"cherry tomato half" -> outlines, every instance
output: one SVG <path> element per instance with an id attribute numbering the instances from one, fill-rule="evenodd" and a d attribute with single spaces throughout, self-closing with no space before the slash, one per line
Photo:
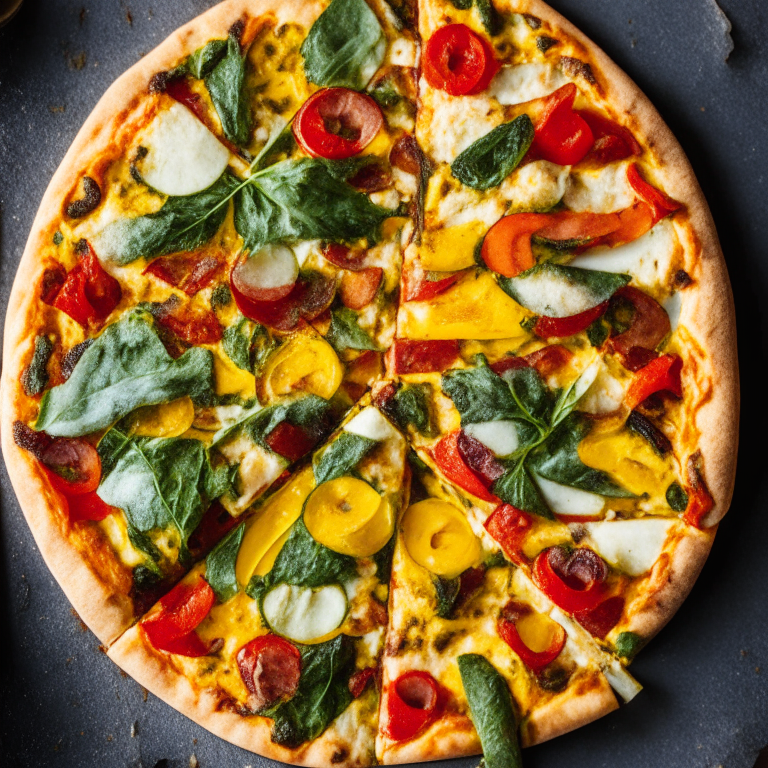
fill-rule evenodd
<path id="1" fill-rule="evenodd" d="M 438 682 L 429 673 L 419 670 L 411 670 L 398 677 L 389 687 L 387 695 L 387 711 L 388 721 L 386 726 L 387 734 L 393 741 L 404 741 L 413 738 L 433 720 L 437 712 L 439 696 Z"/>

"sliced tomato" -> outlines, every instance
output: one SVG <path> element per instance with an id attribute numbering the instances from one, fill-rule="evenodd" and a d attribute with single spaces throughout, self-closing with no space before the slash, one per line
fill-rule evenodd
<path id="1" fill-rule="evenodd" d="M 310 452 L 318 440 L 300 427 L 292 424 L 287 421 L 282 421 L 266 436 L 265 441 L 271 450 L 292 462 L 296 461 Z"/>
<path id="2" fill-rule="evenodd" d="M 150 274 L 167 283 L 184 291 L 187 295 L 192 296 L 210 284 L 224 266 L 224 261 L 219 254 L 212 254 L 187 254 L 170 257 L 160 257 L 151 262 L 144 270 L 144 274 Z"/>
<path id="3" fill-rule="evenodd" d="M 353 250 L 344 245 L 336 243 L 329 243 L 323 248 L 323 257 L 336 266 L 345 269 L 354 271 L 364 269 L 363 265 L 366 255 L 366 251 L 361 249 Z"/>
<path id="4" fill-rule="evenodd" d="M 554 344 L 542 348 L 523 357 L 539 374 L 542 378 L 546 378 L 567 365 L 573 357 L 573 353 L 563 346 L 558 344 Z"/>
<path id="5" fill-rule="evenodd" d="M 507 503 L 498 506 L 485 522 L 484 527 L 488 532 L 501 546 L 506 555 L 514 562 L 518 564 L 526 563 L 529 559 L 522 553 L 522 542 L 533 526 L 532 518 L 526 513 Z"/>
<path id="6" fill-rule="evenodd" d="M 534 561 L 533 578 L 537 586 L 554 602 L 564 610 L 573 613 L 590 610 L 596 607 L 604 597 L 603 583 L 607 574 L 607 567 L 602 559 L 594 552 L 587 548 L 579 548 L 568 554 L 560 547 L 550 547 L 539 554 Z"/>
<path id="7" fill-rule="evenodd" d="M 542 113 L 535 123 L 535 134 L 533 146 L 541 158 L 560 165 L 575 165 L 585 157 L 594 144 L 594 136 L 588 123 L 572 108 L 578 91 L 575 84 L 568 83 L 557 90 L 548 97 Z"/>
<path id="8" fill-rule="evenodd" d="M 654 393 L 662 391 L 669 392 L 677 398 L 682 398 L 682 384 L 681 380 L 682 360 L 678 355 L 666 354 L 658 357 L 651 361 L 637 372 L 626 393 L 625 402 L 629 409 L 633 410 L 648 397 Z"/>
<path id="9" fill-rule="evenodd" d="M 625 602 L 623 597 L 615 595 L 600 602 L 596 607 L 586 611 L 576 612 L 574 616 L 578 622 L 594 636 L 603 639 L 620 620 L 624 612 Z"/>
<path id="10" fill-rule="evenodd" d="M 258 710 L 282 700 L 291 699 L 297 691 L 301 673 L 301 656 L 298 648 L 287 640 L 274 634 L 266 634 L 253 639 L 238 651 L 236 658 L 241 677 L 252 698 L 250 703 L 253 709 Z"/>
<path id="11" fill-rule="evenodd" d="M 387 736 L 394 741 L 405 741 L 413 738 L 435 719 L 438 713 L 440 694 L 438 683 L 430 673 L 419 670 L 411 670 L 403 674 L 391 683 L 387 692 L 387 722 L 385 728 Z"/>
<path id="12" fill-rule="evenodd" d="M 545 226 L 550 220 L 547 214 L 521 213 L 508 215 L 496 222 L 486 234 L 481 247 L 481 256 L 488 268 L 506 277 L 514 277 L 533 267 L 535 263 L 531 245 L 531 237 Z"/>
<path id="13" fill-rule="evenodd" d="M 653 351 L 670 331 L 671 327 L 668 314 L 658 302 L 646 293 L 632 286 L 626 286 L 614 294 L 616 300 L 623 300 L 629 302 L 634 310 L 629 327 L 623 332 L 611 338 L 611 347 L 625 358 L 629 356 L 633 349 L 640 348 Z"/>
<path id="14" fill-rule="evenodd" d="M 153 315 L 158 323 L 167 328 L 184 341 L 191 345 L 208 344 L 213 344 L 221 340 L 223 336 L 222 328 L 215 314 L 212 310 L 187 303 L 181 303 L 177 296 L 171 296 L 167 301 L 155 306 Z"/>
<path id="15" fill-rule="evenodd" d="M 445 277 L 434 280 L 429 279 L 428 274 L 420 266 L 403 269 L 402 275 L 403 291 L 403 297 L 405 301 L 422 301 L 429 300 L 443 293 L 455 284 L 461 278 L 462 272 L 453 273 Z"/>
<path id="16" fill-rule="evenodd" d="M 40 460 L 47 470 L 52 484 L 57 490 L 68 496 L 91 493 L 97 489 L 101 478 L 101 460 L 95 447 L 86 441 L 78 438 L 57 438 L 40 453 Z"/>
<path id="17" fill-rule="evenodd" d="M 479 93 L 487 88 L 500 66 L 489 43 L 482 37 L 463 24 L 450 24 L 438 29 L 429 39 L 425 47 L 423 59 L 423 75 L 431 86 L 454 96 L 466 95 Z"/>
<path id="18" fill-rule="evenodd" d="M 537 675 L 558 657 L 564 647 L 567 637 L 565 630 L 558 623 L 549 646 L 543 651 L 535 651 L 528 647 L 520 636 L 515 622 L 533 612 L 529 605 L 513 600 L 507 603 L 497 624 L 497 631 L 499 635 L 531 670 Z"/>
<path id="19" fill-rule="evenodd" d="M 295 115 L 292 129 L 296 141 L 310 156 L 336 160 L 349 158 L 360 153 L 374 138 L 383 124 L 383 116 L 377 103 L 370 96 L 342 87 L 320 89 L 307 100 Z"/>
<path id="20" fill-rule="evenodd" d="M 660 220 L 682 208 L 682 204 L 676 201 L 647 182 L 642 176 L 638 164 L 634 163 L 627 168 L 627 178 L 631 186 L 640 199 L 651 208 L 654 224 Z"/>
<path id="21" fill-rule="evenodd" d="M 560 318 L 538 317 L 533 327 L 534 334 L 543 339 L 558 338 L 565 338 L 586 330 L 592 323 L 606 312 L 610 303 L 606 301 L 584 312 L 568 317 Z"/>
<path id="22" fill-rule="evenodd" d="M 586 158 L 602 165 L 622 160 L 634 156 L 639 156 L 642 152 L 642 148 L 629 130 L 609 118 L 591 110 L 575 110 L 575 113 L 585 121 L 591 130 L 594 138 L 594 143 Z"/>
<path id="23" fill-rule="evenodd" d="M 201 577 L 193 584 L 181 582 L 160 600 L 158 612 L 142 620 L 140 624 L 153 646 L 159 650 L 167 650 L 172 653 L 177 651 L 171 650 L 173 641 L 177 641 L 192 632 L 203 621 L 210 611 L 215 601 L 215 593 L 208 583 Z"/>
<path id="24" fill-rule="evenodd" d="M 714 508 L 715 503 L 703 477 L 701 464 L 702 460 L 700 452 L 696 452 L 689 459 L 687 463 L 687 477 L 688 481 L 686 489 L 688 496 L 688 503 L 682 519 L 688 524 L 698 528 L 702 528 L 704 519 L 709 512 Z"/>
<path id="25" fill-rule="evenodd" d="M 402 374 L 432 372 L 442 372 L 451 366 L 459 359 L 460 353 L 459 342 L 454 340 L 439 340 L 419 341 L 400 339 L 395 339 L 387 354 L 387 364 L 392 374 Z"/>
<path id="26" fill-rule="evenodd" d="M 376 667 L 367 667 L 354 672 L 349 681 L 349 690 L 354 699 L 359 698 L 366 689 L 371 681 L 373 681 L 376 675 Z"/>
<path id="27" fill-rule="evenodd" d="M 491 493 L 481 479 L 469 467 L 462 456 L 459 447 L 460 429 L 443 437 L 432 449 L 432 455 L 439 468 L 448 479 L 466 491 L 485 501 L 498 501 L 497 497 Z"/>
<path id="28" fill-rule="evenodd" d="M 340 299 L 345 306 L 355 310 L 359 310 L 369 305 L 375 297 L 383 278 L 383 269 L 379 267 L 369 267 L 356 271 L 347 271 L 342 276 L 339 291 Z"/>
<path id="29" fill-rule="evenodd" d="M 83 521 L 101 521 L 117 510 L 105 502 L 94 492 L 72 495 L 67 498 L 69 511 L 69 518 L 72 522 Z"/>

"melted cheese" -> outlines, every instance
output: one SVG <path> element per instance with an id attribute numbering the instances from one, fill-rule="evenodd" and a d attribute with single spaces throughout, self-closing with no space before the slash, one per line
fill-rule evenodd
<path id="1" fill-rule="evenodd" d="M 571 210 L 578 212 L 609 213 L 619 211 L 631 206 L 636 196 L 627 179 L 628 162 L 610 164 L 598 169 L 571 172 L 563 199 L 564 204 Z"/>
<path id="2" fill-rule="evenodd" d="M 631 576 L 638 576 L 650 570 L 661 554 L 670 532 L 678 522 L 674 519 L 656 518 L 650 517 L 630 520 L 616 520 L 585 524 L 591 545 L 608 563 Z"/>
<path id="3" fill-rule="evenodd" d="M 509 201 L 514 211 L 529 211 L 540 212 L 547 211 L 556 205 L 564 196 L 569 175 L 570 166 L 562 166 L 543 160 L 537 160 L 516 169 L 500 186 L 498 190 L 503 199 Z"/>
<path id="4" fill-rule="evenodd" d="M 523 64 L 502 67 L 494 78 L 489 88 L 489 93 L 503 105 L 513 105 L 522 103 L 547 96 L 568 82 L 568 80 L 561 71 L 545 63 L 532 62 Z"/>

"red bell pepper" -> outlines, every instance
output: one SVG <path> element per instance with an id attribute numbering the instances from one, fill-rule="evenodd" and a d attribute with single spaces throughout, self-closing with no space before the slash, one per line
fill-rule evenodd
<path id="1" fill-rule="evenodd" d="M 606 312 L 610 303 L 607 301 L 576 315 L 560 318 L 538 317 L 533 327 L 534 334 L 543 339 L 558 338 L 564 338 L 572 336 L 585 330 L 596 320 Z"/>
<path id="2" fill-rule="evenodd" d="M 527 563 L 529 559 L 522 553 L 522 543 L 533 525 L 532 518 L 524 512 L 509 504 L 500 504 L 485 522 L 484 527 L 488 532 L 501 546 L 505 554 L 514 562 L 519 565 Z"/>
<path id="3" fill-rule="evenodd" d="M 592 131 L 595 141 L 586 159 L 592 160 L 601 165 L 622 160 L 634 156 L 639 156 L 642 152 L 642 148 L 629 130 L 610 119 L 590 110 L 576 110 L 576 114 L 585 121 Z"/>
<path id="4" fill-rule="evenodd" d="M 585 157 L 594 144 L 594 136 L 589 124 L 572 108 L 578 91 L 575 84 L 569 82 L 547 97 L 542 114 L 535 122 L 535 135 L 533 146 L 536 153 L 545 160 L 562 165 L 575 165 Z"/>
<path id="5" fill-rule="evenodd" d="M 493 225 L 485 236 L 481 248 L 481 256 L 488 268 L 506 277 L 514 277 L 531 268 L 535 263 L 531 245 L 531 237 L 550 221 L 548 214 L 520 213 L 505 216 Z"/>
<path id="6" fill-rule="evenodd" d="M 573 357 L 573 353 L 564 346 L 558 344 L 554 344 L 542 348 L 524 356 L 524 358 L 539 374 L 542 378 L 546 378 L 559 370 L 568 364 Z"/>
<path id="7" fill-rule="evenodd" d="M 442 372 L 459 360 L 460 352 L 459 342 L 454 340 L 436 340 L 420 341 L 400 339 L 395 339 L 386 356 L 387 366 L 392 374 L 403 374 L 433 372 Z"/>
<path id="8" fill-rule="evenodd" d="M 348 685 L 350 692 L 354 699 L 359 698 L 366 689 L 371 681 L 373 681 L 376 675 L 376 667 L 367 667 L 354 672 L 349 681 Z"/>
<path id="9" fill-rule="evenodd" d="M 676 201 L 661 191 L 649 184 L 642 176 L 638 165 L 634 163 L 627 169 L 627 178 L 631 186 L 639 198 L 650 207 L 653 215 L 653 224 L 682 208 L 682 204 Z"/>
<path id="10" fill-rule="evenodd" d="M 594 636 L 603 639 L 620 620 L 624 612 L 625 602 L 623 597 L 615 595 L 600 602 L 596 607 L 589 610 L 574 613 L 574 618 Z"/>
<path id="11" fill-rule="evenodd" d="M 266 436 L 265 441 L 267 445 L 271 450 L 292 462 L 296 461 L 311 451 L 317 441 L 313 436 L 299 426 L 294 425 L 287 421 L 282 421 Z"/>
<path id="12" fill-rule="evenodd" d="M 556 604 L 564 610 L 573 613 L 591 610 L 599 604 L 604 594 L 603 582 L 605 577 L 606 567 L 603 561 L 593 552 L 585 548 L 575 550 L 570 556 L 566 556 L 555 546 L 539 553 L 534 562 L 533 571 L 533 579 L 537 586 Z M 569 567 L 575 558 L 579 558 L 579 570 Z M 556 563 L 561 573 L 555 570 Z M 555 564 L 551 561 L 555 557 Z"/>
<path id="13" fill-rule="evenodd" d="M 664 354 L 652 360 L 637 372 L 626 393 L 625 402 L 629 409 L 633 410 L 648 397 L 657 392 L 666 391 L 678 398 L 682 398 L 682 385 L 681 380 L 682 360 L 678 355 L 670 354 Z"/>
<path id="14" fill-rule="evenodd" d="M 459 449 L 459 438 L 462 431 L 458 430 L 443 437 L 432 449 L 432 455 L 439 468 L 448 479 L 464 490 L 485 501 L 498 501 L 498 498 L 489 491 L 478 476 L 471 470 L 464 460 Z"/>
<path id="15" fill-rule="evenodd" d="M 391 683 L 387 690 L 387 700 L 386 704 L 387 720 L 385 727 L 386 736 L 395 741 L 405 741 L 413 738 L 431 723 L 438 714 L 440 694 L 438 683 L 430 673 L 418 670 L 411 670 L 403 674 Z"/>
<path id="16" fill-rule="evenodd" d="M 688 482 L 686 490 L 688 494 L 688 504 L 682 518 L 688 524 L 702 529 L 704 517 L 713 509 L 715 502 L 704 480 L 702 472 L 702 460 L 701 453 L 697 451 L 689 459 L 687 463 L 687 476 Z"/>
<path id="17" fill-rule="evenodd" d="M 144 270 L 144 274 L 150 274 L 167 283 L 184 291 L 187 295 L 192 296 L 209 285 L 224 266 L 224 260 L 217 254 L 193 254 L 179 255 L 168 257 L 160 257 L 152 261 Z"/>
<path id="18" fill-rule="evenodd" d="M 513 600 L 506 605 L 503 611 L 502 616 L 497 623 L 497 631 L 499 635 L 531 670 L 537 675 L 558 657 L 566 642 L 567 636 L 562 626 L 558 625 L 554 633 L 549 647 L 542 651 L 534 651 L 527 646 L 520 636 L 515 622 L 534 611 L 527 605 Z"/>
<path id="19" fill-rule="evenodd" d="M 403 297 L 405 301 L 422 301 L 431 299 L 443 293 L 451 287 L 461 278 L 462 272 L 453 273 L 443 278 L 435 280 L 428 279 L 424 269 L 419 268 L 404 268 L 402 273 Z"/>
<path id="20" fill-rule="evenodd" d="M 157 322 L 171 331 L 181 339 L 191 345 L 208 344 L 213 344 L 221 340 L 223 333 L 222 328 L 214 312 L 210 309 L 193 305 L 189 303 L 182 304 L 175 294 L 161 304 L 155 306 L 153 314 Z"/>

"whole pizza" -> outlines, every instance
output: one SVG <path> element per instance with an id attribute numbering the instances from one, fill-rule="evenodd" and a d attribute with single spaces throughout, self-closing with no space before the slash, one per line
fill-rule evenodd
<path id="1" fill-rule="evenodd" d="M 253 752 L 294 764 L 360 766 L 484 754 L 488 768 L 519 765 L 519 750 L 590 722 L 633 698 L 641 687 L 626 670 L 633 657 L 673 614 L 695 582 L 730 500 L 735 467 L 738 397 L 734 314 L 727 273 L 709 211 L 683 152 L 651 104 L 596 46 L 539 0 L 226 0 L 172 35 L 112 85 L 82 128 L 45 194 L 18 271 L 6 319 L 2 385 L 2 444 L 11 479 L 38 546 L 59 584 L 113 660 L 145 687 L 212 732 Z"/>

